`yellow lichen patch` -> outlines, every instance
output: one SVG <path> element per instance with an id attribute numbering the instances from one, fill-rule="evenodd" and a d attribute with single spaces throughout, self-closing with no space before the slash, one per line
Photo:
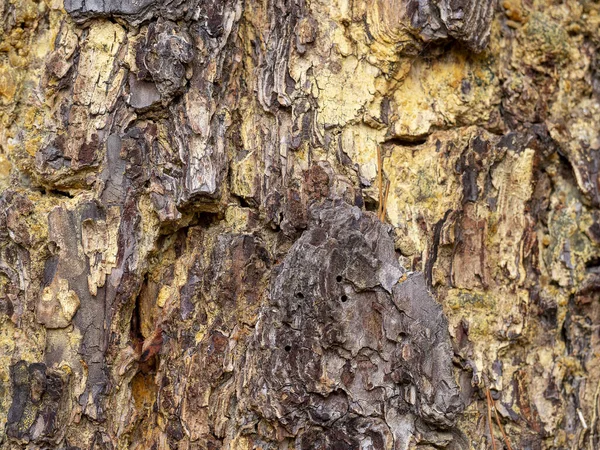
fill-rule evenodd
<path id="1" fill-rule="evenodd" d="M 5 154 L 0 153 L 0 191 L 5 189 L 9 183 L 9 179 L 12 167 L 11 161 L 7 158 Z"/>
<path id="2" fill-rule="evenodd" d="M 458 311 L 468 310 L 472 313 L 476 310 L 480 310 L 493 309 L 497 308 L 497 299 L 492 295 L 479 291 L 453 289 L 449 291 L 448 296 L 443 303 L 453 310 Z"/>
<path id="3" fill-rule="evenodd" d="M 545 72 L 547 68 L 543 66 L 546 61 L 551 60 L 555 63 L 563 62 L 568 55 L 568 44 L 569 40 L 565 28 L 558 25 L 556 21 L 548 15 L 537 13 L 532 13 L 528 18 L 527 24 L 520 28 L 524 39 L 528 42 L 528 46 L 516 46 L 514 57 L 518 58 L 519 63 L 534 67 Z"/>
<path id="4" fill-rule="evenodd" d="M 447 174 L 452 174 L 454 165 L 460 155 L 456 152 L 445 154 L 437 149 L 436 142 L 438 138 L 443 140 L 456 139 L 455 147 L 459 148 L 468 142 L 470 132 L 465 130 L 460 134 L 434 134 L 425 144 L 413 147 L 394 146 L 390 148 L 389 156 L 384 159 L 384 172 L 391 183 L 387 207 L 387 216 L 390 222 L 397 227 L 400 234 L 397 246 L 411 248 L 419 254 L 423 251 L 428 240 L 423 224 L 429 229 L 445 215 L 447 211 L 459 208 L 461 196 L 460 180 Z"/>
<path id="5" fill-rule="evenodd" d="M 0 320 L 0 385 L 8 387 L 10 384 L 10 366 L 12 361 L 12 357 L 16 343 L 14 338 L 15 328 L 14 324 L 5 317 Z M 0 392 L 0 429 L 4 429 L 9 408 L 12 401 L 9 389 L 2 389 Z M 0 283 L 2 282 L 2 278 L 0 278 Z"/>
<path id="6" fill-rule="evenodd" d="M 8 60 L 13 67 L 23 67 L 26 63 L 31 39 L 35 34 L 31 32 L 36 29 L 38 24 L 40 13 L 44 12 L 43 6 L 39 9 L 37 3 L 31 0 L 15 1 L 8 1 L 13 16 L 12 20 L 13 26 L 8 26 L 7 29 L 2 30 L 0 45 L 0 52 L 4 52 L 8 53 Z"/>
<path id="7" fill-rule="evenodd" d="M 154 375 L 149 374 L 138 373 L 133 378 L 131 382 L 131 390 L 135 404 L 135 408 L 137 412 L 142 414 L 149 411 L 155 401 L 156 401 L 157 387 L 154 381 Z"/>
<path id="8" fill-rule="evenodd" d="M 318 123 L 322 125 L 330 124 L 343 126 L 348 122 L 356 118 L 361 108 L 371 101 L 375 94 L 375 79 L 381 71 L 364 60 L 360 60 L 352 55 L 338 62 L 334 62 L 328 66 L 315 70 L 315 88 L 312 93 L 318 101 L 319 109 Z"/>
<path id="9" fill-rule="evenodd" d="M 44 88 L 45 58 L 52 52 L 64 16 L 62 12 L 48 9 L 45 2 L 17 1 L 12 3 L 11 20 L 12 28 L 5 29 L 0 44 L 0 52 L 5 52 L 7 58 L 0 58 L 0 105 L 7 105 L 6 109 L 0 111 L 0 143 L 9 153 L 14 167 L 28 167 L 32 160 L 29 156 L 34 156 L 45 138 L 49 129 L 54 127 L 46 106 L 46 97 L 52 95 Z"/>
<path id="10" fill-rule="evenodd" d="M 376 130 L 363 124 L 349 125 L 343 129 L 341 140 L 342 142 L 342 149 L 355 164 L 357 164 L 359 176 L 363 178 L 365 182 L 370 183 L 374 182 L 378 172 L 377 161 L 377 148 L 384 140 L 384 130 Z"/>
<path id="11" fill-rule="evenodd" d="M 402 1 L 380 1 L 368 2 L 363 0 L 351 2 L 343 0 L 333 2 L 323 1 L 310 2 L 311 15 L 315 18 L 318 25 L 317 34 L 319 38 L 315 43 L 315 51 L 305 60 L 310 62 L 309 66 L 318 67 L 322 61 L 331 60 L 332 56 L 331 51 L 345 57 L 353 55 L 358 58 L 365 60 L 386 74 L 393 75 L 406 47 L 418 45 L 409 31 L 409 24 L 410 20 L 407 16 L 406 3 Z"/>
<path id="12" fill-rule="evenodd" d="M 104 286 L 105 282 L 107 276 L 116 265 L 117 251 L 118 251 L 117 242 L 120 219 L 120 211 L 118 207 L 110 207 L 108 210 L 106 220 L 97 220 L 87 219 L 82 224 L 82 242 L 83 250 L 90 262 L 90 272 L 88 276 L 88 285 L 90 293 L 95 296 L 97 293 L 97 288 Z"/>
<path id="13" fill-rule="evenodd" d="M 171 296 L 172 295 L 171 290 L 168 286 L 164 286 L 162 287 L 161 287 L 157 297 L 157 304 L 160 308 L 164 307 L 167 301 Z"/>
<path id="14" fill-rule="evenodd" d="M 473 346 L 473 360 L 476 364 L 478 372 L 482 373 L 492 366 L 493 362 L 501 357 L 500 353 L 509 346 L 510 340 L 522 335 L 524 330 L 523 305 L 527 304 L 529 293 L 525 290 L 519 290 L 515 293 L 501 287 L 487 291 L 455 289 L 449 290 L 443 303 L 449 319 L 449 327 L 451 334 L 455 335 L 457 329 L 467 327 L 469 339 Z M 498 336 L 500 340 L 489 340 L 492 335 Z"/>
<path id="15" fill-rule="evenodd" d="M 416 59 L 408 75 L 393 93 L 391 133 L 396 136 L 406 138 L 415 138 L 429 134 L 433 129 L 461 125 L 473 125 L 488 122 L 492 110 L 497 102 L 498 83 L 493 73 L 488 67 L 491 62 L 482 57 L 472 57 L 459 50 L 453 50 L 434 60 Z"/>
<path id="16" fill-rule="evenodd" d="M 74 83 L 73 94 L 74 100 L 81 105 L 88 106 L 90 114 L 104 114 L 112 108 L 119 92 L 118 89 L 126 72 L 118 66 L 115 59 L 122 45 L 125 35 L 125 31 L 119 24 L 108 22 L 94 22 L 89 29 L 89 34 L 82 47 L 78 70 L 78 75 Z"/>
<path id="17" fill-rule="evenodd" d="M 228 225 L 232 231 L 236 232 L 240 232 L 244 231 L 248 228 L 249 224 L 250 215 L 252 211 L 248 208 L 246 208 L 235 206 L 231 206 L 226 209 L 225 214 L 225 220 Z"/>
<path id="18" fill-rule="evenodd" d="M 532 399 L 537 411 L 544 425 L 545 431 L 550 434 L 556 432 L 559 428 L 563 417 L 560 410 L 560 404 L 554 401 L 545 394 L 548 386 L 543 383 L 532 383 L 529 387 Z M 527 360 L 527 364 L 536 370 L 545 380 L 551 380 L 555 383 L 562 381 L 566 372 L 566 368 L 556 361 L 560 361 L 561 355 L 557 348 L 540 347 L 529 353 Z"/>
<path id="19" fill-rule="evenodd" d="M 253 197 L 257 194 L 256 190 L 256 186 L 261 184 L 257 182 L 258 173 L 257 168 L 256 154 L 252 151 L 241 160 L 238 162 L 232 164 L 231 171 L 231 192 L 234 194 L 244 198 L 249 198 Z"/>
<path id="20" fill-rule="evenodd" d="M 492 173 L 492 183 L 498 192 L 497 209 L 490 219 L 490 229 L 494 231 L 490 238 L 490 250 L 494 253 L 493 257 L 497 270 L 505 270 L 510 279 L 516 280 L 525 278 L 525 270 L 522 265 L 522 258 L 523 234 L 529 223 L 529 219 L 525 212 L 525 207 L 532 194 L 532 187 L 534 152 L 531 148 L 520 153 L 508 152 L 505 158 Z"/>
<path id="21" fill-rule="evenodd" d="M 61 278 L 56 280 L 42 291 L 41 297 L 36 309 L 36 316 L 37 320 L 48 328 L 64 328 L 68 326 L 80 305 L 80 301 L 75 291 L 69 289 L 68 281 Z"/>
<path id="22" fill-rule="evenodd" d="M 154 249 L 155 242 L 159 232 L 159 228 L 160 224 L 153 203 L 149 196 L 146 195 L 141 197 L 138 203 L 138 208 L 141 215 L 141 234 L 142 238 L 139 243 L 139 247 L 140 261 Z M 136 266 L 138 263 L 136 260 Z"/>
<path id="23" fill-rule="evenodd" d="M 4 66 L 0 66 L 0 105 L 5 105 L 9 104 L 14 101 L 18 86 L 18 83 L 14 69 Z"/>
<path id="24" fill-rule="evenodd" d="M 229 445 L 232 450 L 250 450 L 256 448 L 252 441 L 248 438 L 242 435 L 238 435 L 231 440 Z"/>
<path id="25" fill-rule="evenodd" d="M 540 263 L 547 274 L 544 285 L 544 289 L 548 290 L 550 295 L 555 295 L 564 298 L 568 292 L 575 293 L 582 285 L 589 274 L 585 263 L 598 257 L 598 248 L 589 238 L 588 231 L 595 221 L 593 212 L 584 205 L 576 186 L 567 183 L 559 174 L 555 174 L 556 189 L 550 199 L 551 211 L 548 218 L 548 235 L 547 244 L 540 248 Z M 556 292 L 556 286 L 567 288 L 566 292 Z M 559 312 L 565 313 L 565 309 L 560 307 Z"/>

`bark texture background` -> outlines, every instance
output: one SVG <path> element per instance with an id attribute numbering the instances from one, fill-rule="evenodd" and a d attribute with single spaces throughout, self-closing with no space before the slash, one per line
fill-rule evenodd
<path id="1" fill-rule="evenodd" d="M 434 449 L 594 449 L 600 447 L 600 30 L 600 2 L 591 0 L 326 0 L 0 0 L 0 449 Z"/>

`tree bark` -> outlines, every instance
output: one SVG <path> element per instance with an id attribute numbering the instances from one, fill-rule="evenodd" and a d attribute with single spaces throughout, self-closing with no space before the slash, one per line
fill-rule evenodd
<path id="1" fill-rule="evenodd" d="M 0 449 L 172 449 L 600 449 L 600 189 L 600 2 L 585 0 L 261 0 L 63 0 L 0 0 L 0 431 Z"/>

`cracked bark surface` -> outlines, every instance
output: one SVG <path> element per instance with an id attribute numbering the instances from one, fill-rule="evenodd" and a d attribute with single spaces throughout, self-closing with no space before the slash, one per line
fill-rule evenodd
<path id="1" fill-rule="evenodd" d="M 600 146 L 600 5 L 597 1 L 511 0 L 223 0 L 0 0 L 0 431 L 0 449 L 157 449 L 487 449 L 588 449 L 600 446 L 600 371 L 598 361 L 600 218 L 598 163 Z"/>
<path id="2" fill-rule="evenodd" d="M 463 408 L 452 370 L 452 352 L 447 323 L 440 306 L 429 294 L 424 278 L 419 274 L 406 275 L 398 264 L 391 237 L 373 214 L 362 214 L 358 207 L 340 206 L 311 209 L 313 217 L 307 229 L 291 248 L 277 270 L 270 293 L 270 303 L 260 313 L 244 364 L 243 381 L 238 391 L 247 393 L 239 402 L 264 420 L 279 422 L 282 434 L 296 436 L 295 448 L 407 448 L 417 428 L 435 444 L 445 444 L 453 438 L 448 432 L 438 436 L 436 430 L 451 429 Z"/>

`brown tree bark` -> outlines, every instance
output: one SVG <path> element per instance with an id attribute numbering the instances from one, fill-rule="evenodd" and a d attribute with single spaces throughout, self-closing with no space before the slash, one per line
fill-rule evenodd
<path id="1" fill-rule="evenodd" d="M 63 0 L 0 0 L 0 431 L 0 449 L 186 449 L 594 449 L 600 447 L 600 295 L 600 2 L 591 0 L 289 0 Z"/>

